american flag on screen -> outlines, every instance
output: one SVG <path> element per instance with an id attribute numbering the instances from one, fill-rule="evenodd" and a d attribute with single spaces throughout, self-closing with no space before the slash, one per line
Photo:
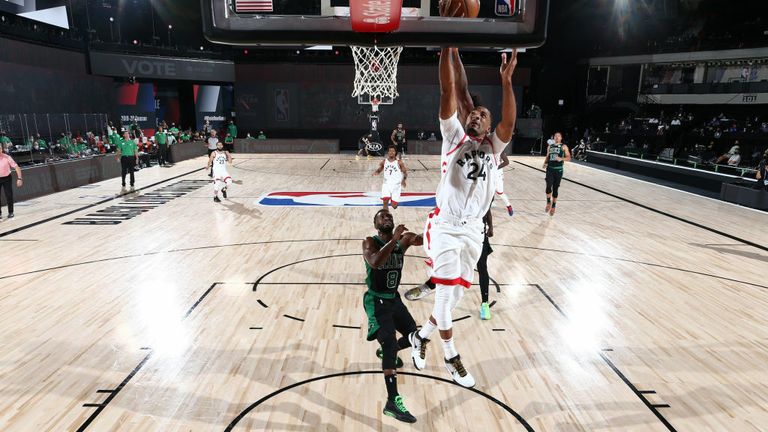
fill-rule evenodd
<path id="1" fill-rule="evenodd" d="M 273 0 L 235 0 L 235 8 L 236 12 L 240 13 L 267 12 L 273 12 Z"/>

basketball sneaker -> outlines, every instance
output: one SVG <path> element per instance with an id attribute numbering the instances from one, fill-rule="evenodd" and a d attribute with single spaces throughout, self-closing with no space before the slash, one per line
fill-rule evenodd
<path id="1" fill-rule="evenodd" d="M 430 339 L 421 338 L 418 333 L 418 331 L 415 331 L 408 335 L 412 348 L 411 356 L 413 361 L 414 367 L 418 370 L 423 370 L 426 366 L 426 349 Z"/>
<path id="2" fill-rule="evenodd" d="M 222 192 L 223 198 L 225 198 L 226 200 L 227 196 L 227 190 L 225 187 L 223 190 L 222 188 Z"/>
<path id="3" fill-rule="evenodd" d="M 545 213 L 549 213 L 551 209 L 551 203 L 548 202 L 545 208 Z"/>
<path id="4" fill-rule="evenodd" d="M 471 374 L 465 369 L 460 359 L 460 355 L 456 355 L 455 357 L 445 360 L 445 366 L 455 382 L 463 387 L 470 388 L 474 387 L 475 381 Z"/>
<path id="5" fill-rule="evenodd" d="M 397 395 L 394 400 L 388 400 L 384 408 L 383 413 L 386 415 L 407 423 L 414 423 L 417 421 L 415 417 L 409 413 L 404 404 L 402 396 Z"/>
<path id="6" fill-rule="evenodd" d="M 491 314 L 489 304 L 485 302 L 481 304 L 480 313 L 480 319 L 483 320 L 490 320 L 491 318 Z"/>
<path id="7" fill-rule="evenodd" d="M 217 197 L 219 196 L 215 196 L 214 198 L 214 202 L 220 203 L 222 201 Z"/>
<path id="8" fill-rule="evenodd" d="M 356 160 L 360 160 L 360 155 L 356 155 L 355 158 Z"/>
<path id="9" fill-rule="evenodd" d="M 421 299 L 433 293 L 434 293 L 434 289 L 430 288 L 427 284 L 423 284 L 411 289 L 410 289 L 405 292 L 405 299 L 412 301 Z"/>
<path id="10" fill-rule="evenodd" d="M 549 211 L 550 216 L 554 216 L 554 215 L 556 211 L 556 206 L 552 205 L 554 206 L 551 206 L 550 213 Z"/>
<path id="11" fill-rule="evenodd" d="M 510 206 L 507 206 L 507 209 L 509 216 L 513 216 L 514 212 L 513 208 L 510 204 Z"/>
<path id="12" fill-rule="evenodd" d="M 396 359 L 396 368 L 401 368 L 405 365 L 404 364 L 401 358 L 398 356 Z M 379 359 L 383 359 L 383 351 L 381 347 L 376 350 L 376 355 Z"/>

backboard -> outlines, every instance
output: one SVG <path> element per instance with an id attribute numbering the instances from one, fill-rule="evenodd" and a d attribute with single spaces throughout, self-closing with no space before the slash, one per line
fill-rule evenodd
<path id="1" fill-rule="evenodd" d="M 549 0 L 482 0 L 478 18 L 448 18 L 439 16 L 438 0 L 403 0 L 399 29 L 390 33 L 357 33 L 352 30 L 349 14 L 349 0 L 201 0 L 204 34 L 210 42 L 241 46 L 286 46 L 339 45 L 429 47 L 446 46 L 488 48 L 535 48 L 545 43 Z M 381 5 L 391 0 L 374 0 Z"/>

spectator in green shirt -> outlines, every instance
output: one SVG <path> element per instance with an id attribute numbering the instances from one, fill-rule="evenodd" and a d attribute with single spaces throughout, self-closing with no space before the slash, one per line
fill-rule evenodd
<path id="1" fill-rule="evenodd" d="M 257 137 L 258 140 L 266 140 L 267 138 L 267 137 L 263 131 L 260 131 L 258 136 Z"/>
<path id="2" fill-rule="evenodd" d="M 135 178 L 134 173 L 135 167 L 138 163 L 138 149 L 135 141 L 130 138 L 130 133 L 126 131 L 123 133 L 123 137 L 118 144 L 117 151 L 117 159 L 121 164 L 122 186 L 125 187 L 126 174 L 130 174 L 130 185 L 133 189 L 135 182 Z"/>
<path id="3" fill-rule="evenodd" d="M 238 132 L 237 127 L 234 123 L 231 119 L 227 127 L 228 136 L 229 135 L 233 137 L 233 139 L 237 137 Z"/>
<path id="4" fill-rule="evenodd" d="M 169 127 L 168 132 L 176 137 L 180 136 L 179 135 L 179 130 L 176 126 L 175 123 L 172 123 L 170 129 Z"/>
<path id="5" fill-rule="evenodd" d="M 233 135 L 227 135 L 224 140 L 224 146 L 226 151 L 233 152 L 234 150 L 234 139 Z"/>
<path id="6" fill-rule="evenodd" d="M 245 138 L 245 139 L 250 140 L 255 140 L 255 138 L 249 133 L 248 132 Z"/>
<path id="7" fill-rule="evenodd" d="M 5 152 L 8 152 L 13 146 L 13 145 L 9 137 L 6 136 L 6 132 L 4 131 L 0 131 L 0 144 L 3 148 Z"/>

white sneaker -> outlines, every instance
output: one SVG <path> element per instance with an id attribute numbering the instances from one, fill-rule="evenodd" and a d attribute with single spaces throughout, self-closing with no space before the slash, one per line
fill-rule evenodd
<path id="1" fill-rule="evenodd" d="M 426 349 L 429 339 L 424 339 L 419 336 L 417 330 L 408 335 L 412 348 L 411 356 L 413 361 L 414 367 L 418 370 L 423 370 L 426 366 Z"/>
<path id="2" fill-rule="evenodd" d="M 451 375 L 453 380 L 460 385 L 467 388 L 471 388 L 475 386 L 475 381 L 472 375 L 464 368 L 459 355 L 456 355 L 454 358 L 445 360 L 445 367 Z"/>
<path id="3" fill-rule="evenodd" d="M 425 284 L 420 285 L 406 291 L 404 296 L 407 300 L 412 301 L 421 299 L 433 293 L 436 291 Z"/>

